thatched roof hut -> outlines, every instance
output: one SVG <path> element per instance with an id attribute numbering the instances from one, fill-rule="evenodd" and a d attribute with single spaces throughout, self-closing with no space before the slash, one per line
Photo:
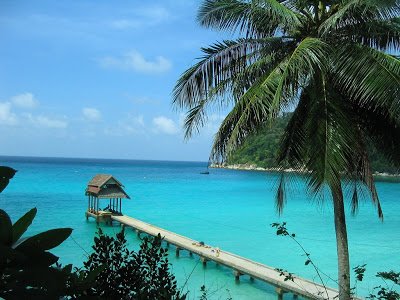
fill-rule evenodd
<path id="1" fill-rule="evenodd" d="M 124 186 L 115 178 L 111 175 L 107 174 L 98 174 L 92 178 L 88 184 L 86 191 L 86 195 L 91 195 L 98 198 L 102 199 L 119 198 L 125 198 L 130 199 L 130 198 L 123 188 Z"/>
<path id="2" fill-rule="evenodd" d="M 130 199 L 129 195 L 124 191 L 124 187 L 116 178 L 111 175 L 107 174 L 98 174 L 89 181 L 85 193 L 88 197 L 88 209 L 86 213 L 87 218 L 90 216 L 95 217 L 98 222 L 100 216 L 103 218 L 113 215 L 122 215 L 122 199 Z M 99 199 L 109 199 L 109 203 L 107 207 L 102 209 L 99 208 Z"/>

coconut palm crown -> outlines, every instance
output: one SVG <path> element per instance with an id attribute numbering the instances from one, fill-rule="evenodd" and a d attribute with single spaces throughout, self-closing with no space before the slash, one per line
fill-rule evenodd
<path id="1" fill-rule="evenodd" d="M 216 134 L 210 157 L 213 161 L 224 162 L 231 152 L 241 145 L 247 136 L 266 124 L 271 124 L 276 117 L 287 111 L 294 111 L 281 142 L 278 158 L 279 165 L 282 170 L 289 167 L 304 171 L 309 190 L 316 195 L 324 195 L 326 190 L 330 191 L 334 209 L 339 271 L 339 299 L 350 299 L 349 263 L 344 205 L 344 190 L 351 190 L 350 201 L 353 213 L 357 210 L 360 192 L 367 191 L 377 209 L 378 217 L 384 218 L 371 171 L 366 143 L 371 143 L 396 165 L 400 166 L 400 60 L 396 55 L 400 48 L 400 2 L 396 0 L 327 0 L 323 1 L 303 0 L 204 0 L 199 10 L 198 20 L 202 26 L 227 31 L 240 38 L 218 42 L 207 48 L 202 48 L 203 55 L 196 64 L 184 72 L 174 88 L 173 105 L 188 112 L 184 125 L 187 139 L 207 122 L 207 115 L 213 107 L 231 109 Z M 282 171 L 276 194 L 277 209 L 281 214 L 286 198 L 286 187 L 291 176 Z"/>

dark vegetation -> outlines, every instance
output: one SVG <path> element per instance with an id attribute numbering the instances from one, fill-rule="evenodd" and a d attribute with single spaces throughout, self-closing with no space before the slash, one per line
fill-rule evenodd
<path id="1" fill-rule="evenodd" d="M 277 160 L 279 146 L 286 127 L 293 113 L 286 113 L 276 119 L 272 125 L 267 125 L 247 137 L 243 144 L 227 158 L 227 164 L 240 164 L 253 165 L 264 168 L 276 168 L 279 166 Z M 368 148 L 368 152 L 371 162 L 373 172 L 396 174 L 399 174 L 399 169 L 392 164 L 374 147 L 372 143 L 369 143 Z"/>
<path id="2" fill-rule="evenodd" d="M 97 275 L 96 280 L 92 286 L 85 291 L 85 295 L 93 296 L 104 299 L 177 299 L 181 300 L 186 299 L 186 294 L 181 294 L 178 289 L 175 277 L 170 273 L 167 249 L 162 247 L 162 239 L 160 235 L 154 238 L 146 237 L 143 238 L 139 251 L 135 252 L 128 249 L 124 229 L 114 237 L 105 235 L 100 228 L 97 235 L 94 240 L 93 251 L 89 256 L 82 269 L 77 271 L 85 277 L 102 267 L 101 272 Z"/>

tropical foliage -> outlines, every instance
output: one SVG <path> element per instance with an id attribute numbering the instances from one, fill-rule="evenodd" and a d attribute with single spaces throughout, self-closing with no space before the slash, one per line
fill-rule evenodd
<path id="1" fill-rule="evenodd" d="M 162 240 L 160 235 L 154 238 L 144 237 L 138 252 L 128 250 L 124 230 L 120 231 L 115 237 L 105 235 L 100 228 L 97 235 L 94 240 L 93 251 L 89 256 L 82 269 L 78 272 L 85 277 L 95 270 L 102 268 L 101 272 L 97 276 L 94 284 L 83 293 L 74 295 L 77 299 L 84 295 L 99 299 L 171 299 L 182 300 L 186 298 L 186 294 L 181 294 L 179 290 L 174 276 L 170 273 L 167 249 L 162 247 Z"/>
<path id="2" fill-rule="evenodd" d="M 0 209 L 0 297 L 7 299 L 55 299 L 69 294 L 71 290 L 78 291 L 87 287 L 91 282 L 95 274 L 90 274 L 84 277 L 78 277 L 72 270 L 72 265 L 68 265 L 63 268 L 56 264 L 59 258 L 49 251 L 59 245 L 69 237 L 72 231 L 70 228 L 62 228 L 49 230 L 29 237 L 22 238 L 36 216 L 37 209 L 33 208 L 12 224 L 10 217 L 5 211 Z M 16 172 L 14 169 L 8 167 L 0 166 L 0 190 L 2 192 Z"/>
<path id="3" fill-rule="evenodd" d="M 243 144 L 234 151 L 227 157 L 226 164 L 231 165 L 237 164 L 248 165 L 253 165 L 257 167 L 268 168 L 277 168 L 279 167 L 277 159 L 278 157 L 279 144 L 284 134 L 285 129 L 291 117 L 291 113 L 287 113 L 276 119 L 272 126 L 267 125 L 247 137 Z M 399 174 L 399 168 L 392 164 L 369 142 L 367 145 L 368 154 L 370 158 L 372 172 L 395 174 Z"/>
<path id="4" fill-rule="evenodd" d="M 365 188 L 376 207 L 379 217 L 384 218 L 375 185 L 366 145 L 369 140 L 393 165 L 400 166 L 399 142 L 400 138 L 400 60 L 394 55 L 400 48 L 400 3 L 396 0 L 205 0 L 199 9 L 198 20 L 202 26 L 219 30 L 226 30 L 241 37 L 231 40 L 223 41 L 202 49 L 204 55 L 195 65 L 182 74 L 175 87 L 173 105 L 187 111 L 185 126 L 186 138 L 198 131 L 207 121 L 207 113 L 214 107 L 230 110 L 216 134 L 211 153 L 211 160 L 222 162 L 256 130 L 274 121 L 281 113 L 293 110 L 293 114 L 285 130 L 278 152 L 278 164 L 281 169 L 289 168 L 307 169 L 308 189 L 322 200 L 329 189 L 333 201 L 338 252 L 340 300 L 350 298 L 350 275 L 344 205 L 344 188 L 350 189 L 353 212 L 357 210 L 360 190 Z M 276 196 L 278 212 L 282 212 L 284 206 L 289 174 L 282 173 Z"/>

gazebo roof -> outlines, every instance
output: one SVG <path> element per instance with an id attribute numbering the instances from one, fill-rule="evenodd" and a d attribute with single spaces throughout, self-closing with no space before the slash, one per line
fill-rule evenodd
<path id="1" fill-rule="evenodd" d="M 130 199 L 129 195 L 124 191 L 123 186 L 116 178 L 111 175 L 107 174 L 98 174 L 92 178 L 88 184 L 86 191 L 86 195 L 92 195 L 98 198 L 125 198 Z"/>
<path id="2" fill-rule="evenodd" d="M 113 179 L 119 186 L 123 187 L 123 186 L 116 178 L 109 174 L 97 174 L 92 178 L 88 184 L 88 186 L 102 187 L 105 184 L 111 179 Z"/>

